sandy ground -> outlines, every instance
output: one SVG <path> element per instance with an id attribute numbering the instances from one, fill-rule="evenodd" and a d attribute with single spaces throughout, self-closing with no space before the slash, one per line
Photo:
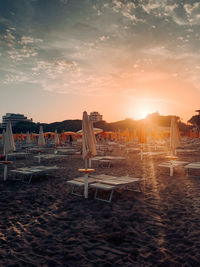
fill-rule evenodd
<path id="1" fill-rule="evenodd" d="M 94 190 L 89 190 L 89 198 L 85 199 L 71 195 L 71 187 L 65 182 L 79 176 L 77 169 L 83 166 L 83 160 L 79 155 L 54 160 L 40 162 L 44 165 L 57 165 L 61 169 L 47 176 L 35 177 L 30 185 L 22 184 L 14 180 L 14 176 L 9 171 L 7 183 L 3 183 L 3 169 L 1 165 L 0 185 L 0 266 L 143 266 L 200 266 L 200 178 L 187 178 L 183 169 L 176 169 L 173 177 L 169 177 L 169 170 L 156 167 L 159 163 L 165 161 L 165 157 L 145 158 L 142 162 L 136 153 L 128 154 L 119 152 L 126 157 L 126 163 L 116 164 L 110 168 L 96 167 L 96 174 L 127 175 L 146 178 L 143 187 L 143 194 L 119 189 L 114 192 L 112 203 L 108 204 L 94 199 Z M 37 160 L 30 159 L 26 160 L 16 160 L 9 169 L 23 166 L 38 165 Z M 179 159 L 191 162 L 200 160 L 200 153 L 181 155 Z"/>

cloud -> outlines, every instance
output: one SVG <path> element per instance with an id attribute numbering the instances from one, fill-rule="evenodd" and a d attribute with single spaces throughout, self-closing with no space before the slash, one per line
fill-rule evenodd
<path id="1" fill-rule="evenodd" d="M 193 25 L 199 25 L 200 23 L 200 2 L 195 2 L 197 3 L 189 4 L 185 4 L 184 7 L 186 14 L 187 14 L 188 22 Z"/>
<path id="2" fill-rule="evenodd" d="M 42 41 L 44 40 L 35 38 L 28 36 L 22 36 L 20 41 L 19 42 L 20 44 L 24 45 L 38 43 L 44 42 Z"/>
<path id="3" fill-rule="evenodd" d="M 32 47 L 23 46 L 22 48 L 18 49 L 12 48 L 12 49 L 7 51 L 7 53 L 11 59 L 18 61 L 20 61 L 26 58 L 33 57 L 37 56 L 38 53 L 36 52 L 36 48 Z"/>
<path id="4" fill-rule="evenodd" d="M 121 13 L 122 15 L 123 16 L 134 24 L 137 22 L 141 21 L 144 22 L 144 19 L 140 18 L 139 19 L 136 15 L 136 6 L 134 2 L 130 1 L 116 0 L 112 0 L 112 4 L 111 6 L 112 10 L 116 13 Z M 109 5 L 105 6 L 103 7 L 109 7 L 107 6 Z"/>
<path id="5" fill-rule="evenodd" d="M 46 61 L 38 60 L 37 62 L 37 66 L 32 68 L 34 75 L 38 75 L 42 73 L 46 75 L 48 77 L 46 78 L 54 79 L 58 77 L 58 76 L 67 72 L 77 72 L 78 69 L 77 64 L 76 62 L 73 62 L 62 59 L 55 59 L 51 61 Z"/>
<path id="6" fill-rule="evenodd" d="M 154 46 L 156 47 L 147 48 L 143 50 L 142 49 L 142 53 L 153 56 L 158 56 L 163 58 L 167 58 L 172 57 L 172 56 L 168 49 L 164 46 Z"/>
<path id="7" fill-rule="evenodd" d="M 17 61 L 21 61 L 26 58 L 33 57 L 37 56 L 39 47 L 38 48 L 38 43 L 40 43 L 44 40 L 28 36 L 23 36 L 20 38 L 16 32 L 16 28 L 8 28 L 10 29 L 6 29 L 5 34 L 1 34 L 0 37 L 0 41 L 2 44 L 10 59 Z"/>
<path id="8" fill-rule="evenodd" d="M 6 34 L 1 34 L 0 36 L 0 40 L 4 45 L 5 46 L 9 47 L 9 48 L 14 46 L 14 45 L 16 41 L 16 37 L 11 33 L 10 29 L 7 29 L 5 33 Z"/>
<path id="9" fill-rule="evenodd" d="M 192 14 L 197 12 L 198 14 L 200 10 L 200 2 L 195 2 L 197 3 L 189 4 L 184 4 L 184 8 L 185 10 L 188 15 L 192 15 Z"/>
<path id="10" fill-rule="evenodd" d="M 180 3 L 182 2 L 173 3 L 169 0 L 161 0 L 163 1 L 157 0 L 151 0 L 144 4 L 142 2 L 141 6 L 146 13 L 150 15 L 151 14 L 157 17 L 171 17 L 172 20 L 177 24 L 181 26 L 182 25 L 199 25 L 200 23 L 200 13 L 199 15 L 200 9 L 200 3 L 198 2 L 191 4 L 187 3 L 187 4 Z"/>
<path id="11" fill-rule="evenodd" d="M 28 78 L 26 74 L 25 76 L 24 73 L 20 73 L 16 75 L 12 74 L 7 74 L 6 73 L 5 78 L 3 82 L 5 84 L 14 83 L 16 83 L 14 84 L 28 81 L 30 82 L 29 76 Z"/>

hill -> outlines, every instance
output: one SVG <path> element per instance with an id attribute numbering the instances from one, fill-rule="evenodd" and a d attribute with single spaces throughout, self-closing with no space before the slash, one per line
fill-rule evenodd
<path id="1" fill-rule="evenodd" d="M 163 116 L 156 112 L 156 113 L 149 114 L 145 119 L 139 120 L 135 120 L 128 118 L 124 120 L 109 123 L 105 121 L 101 121 L 94 123 L 94 127 L 103 129 L 105 131 L 115 131 L 119 130 L 122 131 L 127 130 L 131 131 L 138 128 L 138 126 L 142 123 L 146 125 L 147 127 L 150 126 L 170 127 L 171 119 L 172 115 L 164 116 Z M 71 131 L 75 132 L 81 129 L 82 127 L 82 120 L 75 119 L 77 120 L 65 120 L 60 122 L 46 123 L 22 122 L 17 123 L 13 128 L 13 133 L 19 133 L 21 132 L 26 133 L 27 131 L 32 132 L 38 133 L 41 124 L 43 127 L 44 132 L 53 132 L 56 130 L 60 133 L 63 131 Z M 176 117 L 178 124 L 180 130 L 184 132 L 186 131 L 186 130 L 189 126 L 182 122 L 181 121 L 179 117 Z"/>

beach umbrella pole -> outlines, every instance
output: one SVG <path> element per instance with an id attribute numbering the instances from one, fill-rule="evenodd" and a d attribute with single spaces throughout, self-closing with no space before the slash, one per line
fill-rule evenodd
<path id="1" fill-rule="evenodd" d="M 173 162 L 171 162 L 170 165 L 170 176 L 173 176 Z"/>
<path id="2" fill-rule="evenodd" d="M 4 181 L 8 180 L 7 179 L 7 164 L 5 164 L 4 167 Z"/>
<path id="3" fill-rule="evenodd" d="M 141 160 L 143 160 L 143 147 L 141 145 L 141 149 L 140 154 Z"/>
<path id="4" fill-rule="evenodd" d="M 89 167 L 90 169 L 92 165 L 92 161 L 90 157 L 89 159 Z"/>
<path id="5" fill-rule="evenodd" d="M 87 198 L 88 198 L 88 173 L 86 172 L 84 176 L 84 197 Z M 85 160 L 85 169 L 87 169 L 87 157 Z"/>
<path id="6" fill-rule="evenodd" d="M 38 163 L 40 163 L 41 162 L 40 151 L 38 154 Z"/>

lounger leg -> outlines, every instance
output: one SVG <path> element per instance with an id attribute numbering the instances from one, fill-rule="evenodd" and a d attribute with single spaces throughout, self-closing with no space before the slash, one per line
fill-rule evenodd
<path id="1" fill-rule="evenodd" d="M 30 175 L 30 177 L 26 182 L 25 179 L 26 176 L 22 176 L 21 182 L 24 183 L 30 184 L 32 179 L 32 175 Z"/>
<path id="2" fill-rule="evenodd" d="M 136 187 L 136 189 L 131 189 L 130 187 L 130 190 L 127 186 L 126 190 L 128 191 L 141 193 L 142 191 L 141 185 L 139 181 L 138 183 L 134 183 L 134 184 Z"/>
<path id="3" fill-rule="evenodd" d="M 110 203 L 112 199 L 113 191 L 114 191 L 112 188 L 110 195 L 109 200 L 108 200 L 101 198 L 97 197 L 98 192 L 98 188 L 96 188 L 95 194 L 94 198 L 97 200 L 99 200 Z"/>
<path id="4" fill-rule="evenodd" d="M 32 179 L 32 175 L 30 175 L 30 177 L 28 181 L 28 184 L 30 184 Z"/>
<path id="5" fill-rule="evenodd" d="M 94 198 L 97 199 L 97 195 L 98 189 L 96 187 L 95 194 Z"/>
<path id="6" fill-rule="evenodd" d="M 88 174 L 85 174 L 84 179 L 84 197 L 87 198 L 88 198 Z"/>
<path id="7" fill-rule="evenodd" d="M 72 191 L 71 194 L 74 195 L 82 197 L 83 195 L 84 194 L 79 194 L 75 192 L 75 187 L 77 186 L 73 185 L 72 187 Z"/>
<path id="8" fill-rule="evenodd" d="M 110 203 L 112 199 L 113 191 L 114 191 L 113 188 L 110 194 L 110 197 L 108 202 Z"/>

